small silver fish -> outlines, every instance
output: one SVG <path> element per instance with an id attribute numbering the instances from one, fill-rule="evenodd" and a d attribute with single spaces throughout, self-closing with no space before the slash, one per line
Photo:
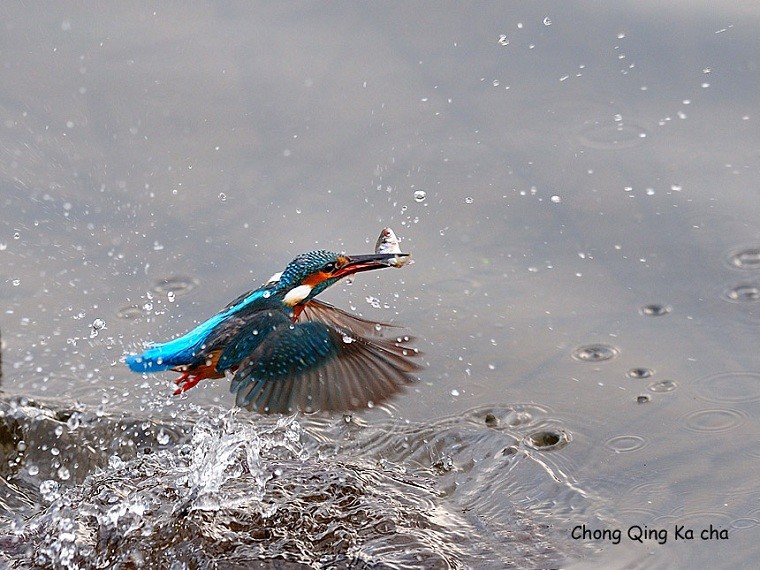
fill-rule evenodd
<path id="1" fill-rule="evenodd" d="M 385 227 L 381 232 L 375 246 L 375 253 L 390 254 L 398 254 L 402 253 L 400 246 L 399 240 L 393 231 L 390 227 Z M 390 263 L 395 267 L 400 268 L 411 261 L 411 256 L 406 256 L 404 257 L 397 257 Z"/>

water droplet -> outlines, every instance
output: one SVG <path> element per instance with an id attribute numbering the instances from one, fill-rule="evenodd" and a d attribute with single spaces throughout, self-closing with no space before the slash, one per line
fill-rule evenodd
<path id="1" fill-rule="evenodd" d="M 70 477 L 70 472 L 68 468 L 64 466 L 61 466 L 57 471 L 57 475 L 61 480 L 65 481 L 69 479 Z"/>
<path id="2" fill-rule="evenodd" d="M 168 444 L 170 440 L 170 436 L 162 429 L 158 433 L 157 437 L 157 441 L 160 445 L 164 445 Z"/>
<path id="3" fill-rule="evenodd" d="M 19 286 L 21 282 L 20 279 L 13 279 L 12 281 L 12 285 L 16 287 L 18 287 Z"/>
<path id="4" fill-rule="evenodd" d="M 13 237 L 14 240 L 17 240 L 21 238 L 20 232 L 14 232 Z"/>
<path id="5" fill-rule="evenodd" d="M 60 495 L 58 491 L 59 487 L 59 482 L 52 480 L 47 480 L 40 483 L 40 493 L 43 499 L 48 502 L 52 502 Z"/>
<path id="6" fill-rule="evenodd" d="M 413 196 L 415 201 L 418 202 L 423 202 L 426 198 L 426 192 L 423 190 L 418 190 L 414 192 Z"/>
<path id="7" fill-rule="evenodd" d="M 549 26 L 553 23 L 550 17 L 546 16 L 543 20 L 543 23 L 545 26 Z"/>
<path id="8" fill-rule="evenodd" d="M 466 204 L 471 204 L 474 202 L 474 198 L 470 196 L 467 196 L 464 201 L 465 201 Z"/>
<path id="9" fill-rule="evenodd" d="M 760 286 L 746 283 L 737 285 L 724 291 L 723 295 L 726 300 L 739 303 L 750 302 L 754 302 L 760 300 Z"/>
<path id="10" fill-rule="evenodd" d="M 745 270 L 752 270 L 760 268 L 760 247 L 749 247 L 747 248 L 732 251 L 727 254 L 727 262 L 733 267 Z"/>
<path id="11" fill-rule="evenodd" d="M 560 203 L 561 201 L 561 197 L 557 195 L 553 195 L 550 199 L 552 203 Z"/>
<path id="12" fill-rule="evenodd" d="M 222 192 L 218 194 L 218 199 L 222 202 L 226 202 L 227 200 L 227 195 L 224 193 Z"/>
<path id="13" fill-rule="evenodd" d="M 350 344 L 354 342 L 356 340 L 355 339 L 348 335 L 344 335 L 343 334 L 342 339 L 345 344 Z"/>
<path id="14" fill-rule="evenodd" d="M 38 475 L 39 471 L 39 467 L 35 465 L 28 465 L 27 472 L 28 470 L 29 475 L 34 476 Z"/>
<path id="15" fill-rule="evenodd" d="M 170 303 L 171 303 L 175 302 L 176 298 L 176 293 L 173 291 L 169 291 L 167 294 L 167 298 Z"/>
<path id="16" fill-rule="evenodd" d="M 579 347 L 572 354 L 572 358 L 579 361 L 588 362 L 599 362 L 609 360 L 619 355 L 619 351 L 614 347 L 603 344 L 593 344 Z"/>
<path id="17" fill-rule="evenodd" d="M 628 371 L 627 374 L 628 377 L 636 379 L 643 379 L 650 378 L 654 373 L 652 369 L 641 367 L 643 368 L 633 368 Z"/>
<path id="18" fill-rule="evenodd" d="M 662 316 L 667 314 L 671 312 L 672 308 L 670 306 L 658 304 L 650 304 L 644 306 L 640 308 L 640 313 L 644 316 Z"/>
<path id="19" fill-rule="evenodd" d="M 506 35 L 505 34 L 501 34 L 499 37 L 498 43 L 503 46 L 505 46 L 509 45 L 509 41 Z"/>
<path id="20" fill-rule="evenodd" d="M 456 389 L 452 389 L 450 393 L 451 393 L 452 396 L 456 397 L 460 395 L 460 392 Z"/>

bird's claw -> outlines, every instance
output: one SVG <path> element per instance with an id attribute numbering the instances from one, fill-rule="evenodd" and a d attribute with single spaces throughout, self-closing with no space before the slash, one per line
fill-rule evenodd
<path id="1" fill-rule="evenodd" d="M 203 378 L 195 375 L 190 372 L 183 373 L 183 375 L 176 379 L 174 383 L 179 387 L 174 391 L 174 395 L 178 395 L 183 393 L 197 385 Z"/>

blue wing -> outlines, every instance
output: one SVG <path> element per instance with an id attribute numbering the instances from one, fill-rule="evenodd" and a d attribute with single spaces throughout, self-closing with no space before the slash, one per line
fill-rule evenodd
<path id="1" fill-rule="evenodd" d="M 345 411 L 362 408 L 382 402 L 415 380 L 411 374 L 421 368 L 413 359 L 420 353 L 409 346 L 410 337 L 382 338 L 375 323 L 361 319 L 318 302 L 317 311 L 310 314 L 313 321 L 280 323 L 268 329 L 264 335 L 259 332 L 253 341 L 248 327 L 229 343 L 220 358 L 219 369 L 237 367 L 230 385 L 239 406 L 265 413 L 288 413 L 297 410 Z M 357 334 L 358 329 L 368 335 Z"/>

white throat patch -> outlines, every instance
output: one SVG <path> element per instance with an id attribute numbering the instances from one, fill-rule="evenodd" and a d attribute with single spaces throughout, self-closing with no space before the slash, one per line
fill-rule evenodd
<path id="1" fill-rule="evenodd" d="M 312 287 L 308 285 L 300 285 L 290 290 L 285 296 L 283 300 L 286 305 L 292 307 L 303 301 L 312 292 Z"/>

